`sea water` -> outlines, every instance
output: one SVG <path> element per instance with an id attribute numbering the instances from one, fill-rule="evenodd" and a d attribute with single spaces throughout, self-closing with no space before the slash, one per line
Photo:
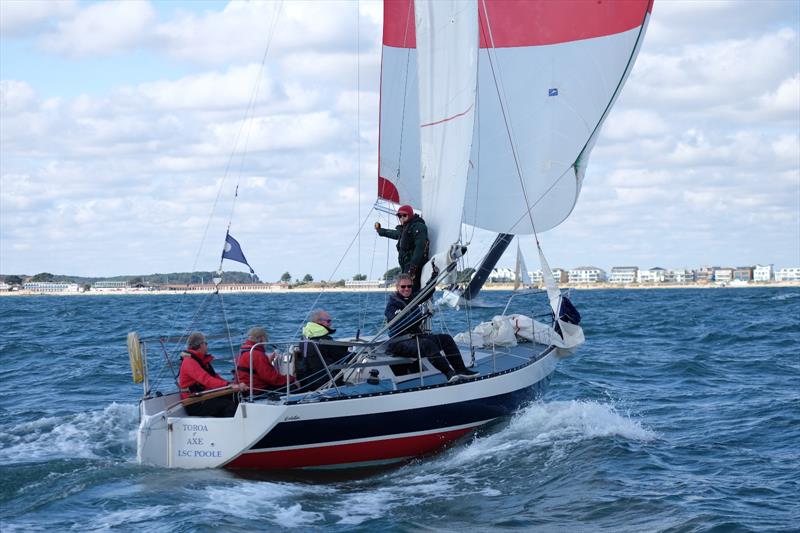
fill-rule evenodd
<path id="1" fill-rule="evenodd" d="M 487 531 L 797 531 L 800 527 L 800 288 L 753 288 L 741 289 L 610 290 L 573 291 L 572 298 L 582 314 L 587 341 L 577 354 L 560 362 L 545 400 L 529 405 L 513 417 L 438 454 L 388 469 L 323 474 L 169 470 L 136 464 L 135 436 L 141 387 L 131 381 L 125 337 L 133 329 L 145 337 L 178 334 L 190 327 L 220 337 L 211 341 L 219 372 L 230 372 L 230 344 L 223 334 L 230 328 L 238 345 L 243 331 L 254 324 L 267 327 L 275 340 L 295 337 L 306 313 L 315 306 L 331 310 L 340 335 L 371 334 L 381 325 L 384 293 L 230 295 L 223 298 L 195 295 L 0 297 L 0 530 L 5 531 L 284 531 Z M 162 391 L 175 386 L 157 342 L 150 347 L 151 378 Z M 483 306 L 470 312 L 472 325 L 501 312 L 509 293 L 485 292 Z M 468 327 L 463 317 L 444 311 L 437 326 L 455 333 Z M 510 311 L 532 314 L 535 296 L 514 298 Z M 188 325 L 194 314 L 202 325 Z"/>

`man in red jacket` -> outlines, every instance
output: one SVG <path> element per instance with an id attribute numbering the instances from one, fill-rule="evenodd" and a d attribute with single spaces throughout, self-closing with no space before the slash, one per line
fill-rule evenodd
<path id="1" fill-rule="evenodd" d="M 194 332 L 189 335 L 187 342 L 187 349 L 181 354 L 182 360 L 179 375 L 179 384 L 182 399 L 188 398 L 191 394 L 231 386 L 231 392 L 248 390 L 245 384 L 232 384 L 218 375 L 211 364 L 214 358 L 208 351 L 208 344 L 204 335 L 199 332 Z M 185 409 L 190 416 L 221 417 L 228 417 L 233 416 L 236 410 L 236 403 L 232 396 L 222 396 L 185 406 Z"/>
<path id="2" fill-rule="evenodd" d="M 266 355 L 265 344 L 269 338 L 267 333 L 262 327 L 255 327 L 250 329 L 247 340 L 241 345 L 239 357 L 237 361 L 237 369 L 238 381 L 252 387 L 254 394 L 286 386 L 287 377 L 279 373 L 272 365 L 272 360 L 275 356 L 275 352 Z M 294 376 L 289 376 L 289 384 L 295 381 Z M 252 368 L 251 365 L 251 348 L 252 350 Z M 251 367 L 252 369 L 252 385 L 251 382 Z"/>

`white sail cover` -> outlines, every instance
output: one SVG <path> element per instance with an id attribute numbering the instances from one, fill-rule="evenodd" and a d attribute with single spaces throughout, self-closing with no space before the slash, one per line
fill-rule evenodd
<path id="1" fill-rule="evenodd" d="M 525 234 L 533 231 L 528 213 L 531 209 L 537 232 L 555 227 L 568 216 L 577 201 L 589 155 L 601 126 L 632 67 L 645 32 L 653 0 L 602 1 L 566 0 L 478 0 L 480 47 L 478 58 L 478 87 L 475 122 L 464 211 L 465 222 L 497 232 Z M 415 87 L 417 61 L 413 3 L 408 0 L 385 1 L 381 93 L 378 197 L 423 209 L 423 217 L 430 220 L 422 195 L 419 143 L 419 102 Z M 451 200 L 459 202 L 457 190 Z"/>
<path id="2" fill-rule="evenodd" d="M 461 227 L 463 198 L 466 185 L 473 131 L 476 87 L 478 38 L 478 17 L 476 0 L 415 0 L 418 61 L 419 113 L 419 134 L 421 155 L 422 209 L 428 226 L 436 230 L 429 233 L 430 255 L 438 268 L 443 268 L 448 262 L 445 256 L 452 245 L 458 241 Z M 424 280 L 428 279 L 431 270 L 424 268 L 422 275 Z"/>

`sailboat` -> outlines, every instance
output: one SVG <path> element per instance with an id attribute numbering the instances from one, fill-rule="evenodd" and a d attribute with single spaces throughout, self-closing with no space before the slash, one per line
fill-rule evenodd
<path id="1" fill-rule="evenodd" d="M 384 4 L 377 209 L 394 212 L 398 204 L 409 204 L 423 212 L 431 234 L 431 259 L 422 270 L 423 287 L 408 309 L 427 300 L 437 288 L 446 285 L 465 302 L 473 298 L 514 235 L 534 235 L 553 320 L 548 324 L 532 321 L 512 332 L 512 343 L 484 337 L 479 344 L 471 341 L 472 331 L 456 337 L 478 379 L 448 382 L 424 357 L 401 359 L 386 351 L 390 323 L 370 337 L 337 341 L 349 351 L 336 365 L 324 364 L 328 382 L 314 391 L 292 391 L 288 378 L 298 349 L 287 344 L 280 359 L 280 368 L 287 377 L 286 388 L 268 395 L 243 394 L 235 415 L 228 418 L 189 417 L 179 391 L 154 391 L 148 382 L 147 342 L 129 334 L 129 350 L 133 369 L 144 384 L 136 455 L 140 463 L 182 468 L 278 469 L 359 467 L 393 463 L 434 452 L 542 396 L 559 361 L 574 352 L 584 340 L 578 312 L 558 289 L 536 235 L 561 223 L 573 209 L 600 129 L 632 68 L 649 20 L 653 0 L 614 2 L 510 0 L 387 0 Z M 466 224 L 498 234 L 466 288 L 453 285 L 467 247 L 461 231 Z M 207 396 L 227 391 L 205 391 Z"/>

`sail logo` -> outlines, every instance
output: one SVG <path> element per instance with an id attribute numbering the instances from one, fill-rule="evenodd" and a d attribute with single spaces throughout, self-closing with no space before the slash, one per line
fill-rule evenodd
<path id="1" fill-rule="evenodd" d="M 549 97 L 558 96 L 558 89 L 556 88 L 550 88 L 548 91 L 548 95 Z"/>

